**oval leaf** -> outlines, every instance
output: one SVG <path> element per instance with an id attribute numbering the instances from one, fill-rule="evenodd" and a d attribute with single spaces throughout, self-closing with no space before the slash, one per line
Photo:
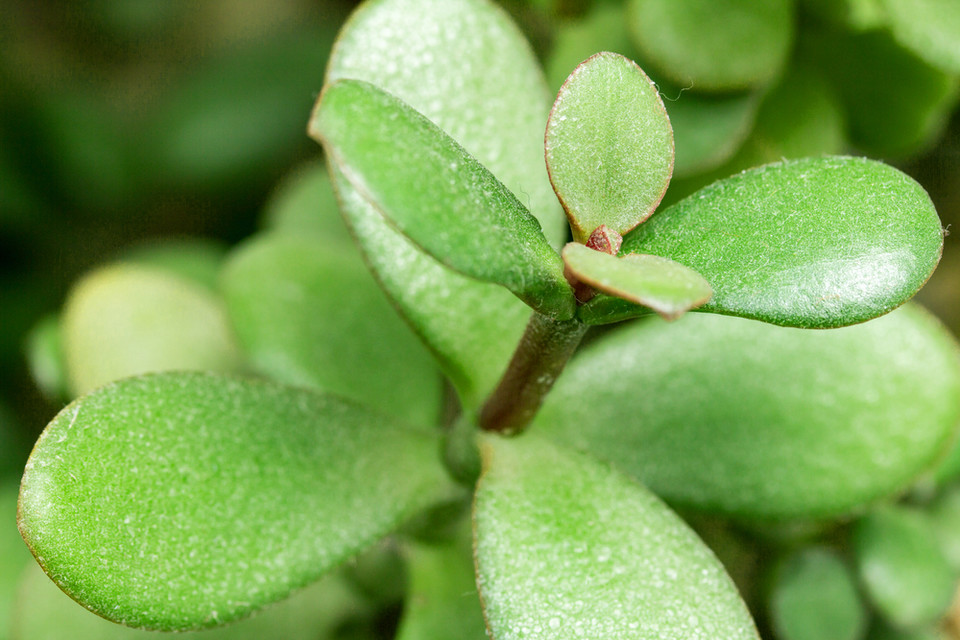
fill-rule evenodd
<path id="1" fill-rule="evenodd" d="M 510 188 L 539 220 L 548 239 L 558 249 L 567 239 L 568 228 L 561 208 L 551 188 L 543 161 L 543 131 L 552 100 L 536 58 L 522 33 L 501 8 L 487 0 L 375 0 L 356 11 L 340 33 L 327 70 L 327 82 L 346 77 L 366 80 L 392 93 L 436 123 Z M 500 287 L 469 279 L 445 268 L 415 248 L 340 180 L 337 184 L 347 218 L 371 268 L 395 304 L 439 358 L 466 406 L 476 407 L 499 380 L 527 323 L 529 308 Z"/>
<path id="2" fill-rule="evenodd" d="M 628 325 L 587 348 L 569 363 L 532 427 L 618 464 L 671 503 L 752 518 L 813 518 L 838 516 L 868 502 L 902 490 L 942 453 L 960 419 L 960 369 L 955 342 L 937 321 L 917 307 L 908 307 L 877 320 L 833 331 L 810 331 L 780 328 L 747 320 L 693 313 L 670 325 L 653 319 Z"/>
<path id="3" fill-rule="evenodd" d="M 606 52 L 594 55 L 575 69 L 559 92 L 548 121 L 545 140 L 546 160 L 552 184 L 566 211 L 576 241 L 583 243 L 602 223 L 622 234 L 649 218 L 664 195 L 673 170 L 674 151 L 673 134 L 668 116 L 656 87 L 637 65 L 619 54 Z"/>
<path id="4" fill-rule="evenodd" d="M 398 229 L 440 262 L 464 275 L 505 286 L 538 312 L 565 319 L 573 316 L 573 294 L 562 273 L 562 262 L 542 233 L 538 222 L 505 186 L 436 125 L 398 99 L 367 82 L 342 79 L 326 87 L 312 116 L 310 129 L 354 189 Z"/>
<path id="5" fill-rule="evenodd" d="M 382 536 L 418 510 L 450 495 L 451 484 L 439 462 L 437 439 L 398 426 L 380 415 L 339 398 L 273 384 L 198 373 L 146 375 L 105 387 L 66 407 L 43 432 L 26 467 L 20 493 L 20 530 L 39 563 L 67 594 L 102 616 L 131 626 L 169 630 L 211 627 L 239 618 L 310 582 Z"/>
<path id="6" fill-rule="evenodd" d="M 64 308 L 62 319 L 62 341 L 70 391 L 75 397 L 119 378 L 155 371 L 194 369 L 199 370 L 230 371 L 238 369 L 242 360 L 220 299 L 204 286 L 163 270 L 135 265 L 116 265 L 99 269 L 87 275 L 74 286 Z"/>
<path id="7" fill-rule="evenodd" d="M 881 4 L 887 12 L 890 29 L 897 40 L 932 65 L 952 74 L 960 73 L 960 4 L 949 0 L 882 0 Z"/>
<path id="8" fill-rule="evenodd" d="M 908 300 L 931 275 L 939 259 L 943 241 L 941 226 L 932 202 L 920 185 L 896 169 L 875 161 L 844 156 L 781 162 L 754 169 L 716 183 L 661 212 L 625 237 L 622 252 L 648 253 L 669 258 L 698 271 L 711 284 L 714 294 L 703 310 L 758 319 L 781 325 L 821 328 L 852 324 L 883 314 Z"/>
<path id="9" fill-rule="evenodd" d="M 708 3 L 697 0 L 631 0 L 629 4 L 629 24 L 635 42 L 646 58 L 677 84 L 700 91 L 727 91 L 747 88 L 768 81 L 775 76 L 787 58 L 793 35 L 793 4 L 791 0 L 714 0 Z"/>
<path id="10" fill-rule="evenodd" d="M 903 507 L 889 506 L 875 510 L 856 524 L 853 534 L 853 545 L 861 579 L 867 595 L 880 614 L 894 626 L 902 629 L 934 624 L 946 614 L 957 586 L 957 581 L 948 559 L 939 545 L 933 525 L 923 512 Z"/>
<path id="11" fill-rule="evenodd" d="M 432 357 L 396 313 L 367 270 L 357 252 L 348 246 L 328 246 L 319 238 L 272 234 L 244 244 L 226 264 L 222 279 L 225 298 L 238 338 L 255 368 L 281 382 L 314 387 L 356 399 L 369 406 L 419 425 L 436 426 L 441 410 L 442 382 Z"/>
<path id="12" fill-rule="evenodd" d="M 579 243 L 569 243 L 562 255 L 567 268 L 576 278 L 605 293 L 648 307 L 667 319 L 676 319 L 687 311 L 706 302 L 712 294 L 709 284 L 696 272 L 680 264 L 658 256 L 635 254 L 629 254 L 619 257 L 591 249 Z"/>
<path id="13" fill-rule="evenodd" d="M 604 639 L 759 638 L 751 619 L 731 580 L 715 557 L 682 520 L 645 489 L 608 466 L 583 455 L 565 451 L 535 436 L 526 435 L 509 440 L 494 436 L 482 440 L 485 471 L 478 486 L 475 505 L 475 550 L 479 585 L 491 637 L 501 640 L 525 638 L 559 640 Z"/>

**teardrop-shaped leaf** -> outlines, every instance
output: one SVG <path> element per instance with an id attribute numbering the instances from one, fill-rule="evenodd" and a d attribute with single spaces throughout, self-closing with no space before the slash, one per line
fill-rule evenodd
<path id="1" fill-rule="evenodd" d="M 882 318 L 856 326 L 828 331 L 785 329 L 742 319 L 695 313 L 669 324 L 652 319 L 625 326 L 584 349 L 565 369 L 532 427 L 616 463 L 669 501 L 699 509 L 755 518 L 814 518 L 835 516 L 902 489 L 936 461 L 952 438 L 960 417 L 960 369 L 955 341 L 937 321 L 917 307 L 906 307 Z"/>
<path id="2" fill-rule="evenodd" d="M 351 246 L 329 245 L 321 238 L 274 234 L 257 238 L 238 249 L 224 268 L 222 280 L 224 295 L 237 336 L 255 368 L 279 381 L 323 389 L 349 397 L 414 424 L 436 426 L 440 413 L 442 389 L 440 374 L 431 355 L 398 316 L 365 267 L 358 253 Z"/>
<path id="3" fill-rule="evenodd" d="M 565 319 L 572 316 L 574 307 L 572 291 L 563 276 L 561 259 L 542 234 L 539 223 L 504 185 L 437 126 L 397 98 L 366 82 L 345 79 L 326 86 L 311 119 L 310 130 L 357 193 L 405 235 L 443 264 L 467 276 L 505 286 L 540 313 Z"/>
<path id="4" fill-rule="evenodd" d="M 895 38 L 903 45 L 931 64 L 953 74 L 960 73 L 960 4 L 949 0 L 880 0 L 886 12 L 889 26 Z"/>
<path id="5" fill-rule="evenodd" d="M 709 284 L 696 272 L 674 261 L 657 256 L 638 254 L 629 254 L 619 257 L 591 249 L 579 243 L 570 243 L 565 248 L 562 255 L 567 268 L 577 279 L 605 293 L 648 307 L 667 319 L 676 319 L 687 311 L 706 302 L 712 294 Z"/>
<path id="6" fill-rule="evenodd" d="M 506 12 L 489 0 L 374 0 L 355 12 L 340 34 L 326 73 L 328 83 L 342 77 L 366 80 L 394 94 L 441 127 L 513 191 L 540 221 L 546 236 L 557 249 L 567 240 L 568 228 L 560 206 L 550 186 L 543 160 L 543 130 L 552 99 L 532 49 Z M 344 205 L 344 212 L 375 275 L 399 309 L 439 358 L 465 405 L 476 407 L 493 387 L 504 370 L 530 316 L 529 308 L 499 286 L 481 283 L 446 269 L 417 250 L 339 179 L 337 187 Z"/>
<path id="7" fill-rule="evenodd" d="M 408 560 L 410 587 L 397 634 L 397 640 L 487 640 L 487 635 L 478 594 L 472 555 L 468 535 L 465 540 L 457 539 L 430 545 L 413 542 L 404 543 L 404 553 Z"/>
<path id="8" fill-rule="evenodd" d="M 893 167 L 872 160 L 846 157 L 829 157 L 781 162 L 754 169 L 713 184 L 654 216 L 624 238 L 622 253 L 648 253 L 669 258 L 698 271 L 712 286 L 714 295 L 702 310 L 759 319 L 781 325 L 808 327 L 832 327 L 855 323 L 883 314 L 908 300 L 931 275 L 939 259 L 943 241 L 941 225 L 931 200 L 919 184 Z"/>
<path id="9" fill-rule="evenodd" d="M 475 505 L 475 548 L 479 586 L 491 637 L 501 640 L 526 638 L 558 640 L 592 638 L 606 639 L 758 638 L 754 625 L 734 586 L 715 557 L 682 520 L 645 489 L 611 467 L 584 455 L 564 450 L 530 433 L 516 438 L 487 437 L 481 442 L 485 470 L 478 486 Z"/>
<path id="10" fill-rule="evenodd" d="M 852 572 L 834 552 L 822 547 L 807 547 L 790 556 L 777 570 L 770 598 L 770 611 L 771 623 L 776 632 L 776 637 L 782 640 L 822 640 L 827 637 L 836 640 L 861 640 L 865 634 L 868 617 L 866 609 L 860 597 Z"/>
<path id="11" fill-rule="evenodd" d="M 560 90 L 548 120 L 545 140 L 546 160 L 552 185 L 565 209 L 576 241 L 583 243 L 602 223 L 622 234 L 649 218 L 664 195 L 673 170 L 674 149 L 671 125 L 656 86 L 635 63 L 618 54 L 604 52 L 589 58 L 574 70 Z"/>
<path id="12" fill-rule="evenodd" d="M 904 507 L 888 506 L 873 510 L 854 527 L 853 544 L 859 571 L 866 593 L 879 613 L 891 624 L 902 629 L 916 628 L 938 621 L 947 611 L 957 586 L 957 580 L 947 558 L 940 547 L 931 523 L 924 513 Z"/>
<path id="13" fill-rule="evenodd" d="M 61 640 L 68 631 L 70 640 L 156 640 L 166 638 L 178 640 L 262 640 L 266 638 L 282 638 L 286 640 L 329 640 L 340 639 L 336 632 L 340 626 L 360 616 L 373 616 L 368 606 L 338 574 L 332 574 L 297 592 L 287 599 L 247 619 L 219 628 L 193 632 L 166 634 L 123 626 L 104 619 L 83 608 L 66 595 L 34 564 L 23 574 L 19 590 L 11 637 L 21 640 Z"/>
<path id="14" fill-rule="evenodd" d="M 375 541 L 418 510 L 450 495 L 452 486 L 439 461 L 437 440 L 338 397 L 262 382 L 198 373 L 168 373 L 130 379 L 99 389 L 64 409 L 43 432 L 25 469 L 20 496 L 20 530 L 39 563 L 66 593 L 100 615 L 131 626 L 175 630 L 217 626 L 283 598 Z"/>
<path id="15" fill-rule="evenodd" d="M 747 88 L 771 80 L 786 60 L 793 37 L 793 4 L 791 0 L 715 0 L 708 2 L 697 0 L 631 0 L 629 4 L 629 25 L 636 44 L 651 63 L 676 83 L 700 91 L 727 91 Z"/>
<path id="16" fill-rule="evenodd" d="M 153 371 L 194 369 L 199 370 L 230 371 L 239 368 L 241 358 L 220 299 L 203 286 L 174 274 L 154 268 L 120 264 L 101 268 L 87 275 L 74 286 L 64 308 L 62 319 L 62 340 L 70 390 L 76 396 L 116 379 Z"/>

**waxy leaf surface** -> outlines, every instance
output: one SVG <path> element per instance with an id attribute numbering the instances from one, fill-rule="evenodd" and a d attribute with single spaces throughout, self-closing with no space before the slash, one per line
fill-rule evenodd
<path id="1" fill-rule="evenodd" d="M 269 383 L 198 373 L 166 373 L 134 378 L 99 389 L 65 408 L 43 432 L 26 467 L 20 493 L 20 530 L 41 566 L 66 593 L 100 615 L 133 626 L 169 630 L 209 627 L 237 619 L 302 587 L 381 537 L 418 510 L 451 495 L 451 485 L 438 460 L 438 440 L 395 424 L 387 418 L 341 398 Z"/>
<path id="2" fill-rule="evenodd" d="M 670 502 L 743 517 L 780 519 L 833 517 L 903 489 L 939 458 L 953 437 L 960 414 L 960 370 L 954 340 L 936 320 L 917 307 L 906 307 L 875 321 L 836 330 L 814 331 L 782 328 L 742 319 L 694 313 L 668 325 L 654 319 L 629 324 L 584 349 L 565 369 L 532 427 L 617 464 Z"/>
<path id="3" fill-rule="evenodd" d="M 563 277 L 561 260 L 542 233 L 538 222 L 506 187 L 441 129 L 397 98 L 366 82 L 344 79 L 327 86 L 311 119 L 311 133 L 321 142 L 340 172 L 357 193 L 406 236 L 443 264 L 467 276 L 505 286 L 532 307 L 545 315 L 567 318 L 573 315 L 574 302 L 571 289 Z"/>
<path id="4" fill-rule="evenodd" d="M 392 93 L 437 124 L 511 189 L 539 220 L 548 239 L 558 248 L 566 241 L 567 227 L 563 212 L 551 188 L 543 161 L 543 130 L 552 100 L 535 55 L 518 28 L 501 8 L 486 0 L 373 0 L 356 11 L 340 33 L 327 70 L 328 83 L 343 77 L 368 81 Z M 502 374 L 530 314 L 528 307 L 500 287 L 472 280 L 445 268 L 412 245 L 340 179 L 337 185 L 349 222 L 374 273 L 396 305 L 438 357 L 466 405 L 476 407 Z"/>
<path id="5" fill-rule="evenodd" d="M 791 0 L 713 0 L 707 3 L 700 0 L 630 0 L 628 7 L 629 24 L 635 42 L 646 58 L 674 82 L 698 91 L 727 91 L 747 88 L 767 81 L 774 77 L 784 63 L 789 52 L 793 34 L 793 4 Z"/>
<path id="6" fill-rule="evenodd" d="M 604 224 L 622 235 L 648 218 L 664 195 L 672 173 L 674 155 L 673 134 L 667 114 L 655 85 L 635 63 L 618 54 L 606 52 L 594 55 L 576 68 L 560 90 L 547 124 L 545 143 L 546 160 L 552 184 L 567 213 L 576 242 L 584 242 L 596 228 Z"/>
<path id="7" fill-rule="evenodd" d="M 648 307 L 667 319 L 675 319 L 687 311 L 706 302 L 712 296 L 709 284 L 696 272 L 680 264 L 658 256 L 638 254 L 627 254 L 621 257 L 611 255 L 591 249 L 579 243 L 569 243 L 562 253 L 567 268 L 580 280 L 601 291 Z"/>
<path id="8" fill-rule="evenodd" d="M 392 308 L 352 246 L 330 245 L 321 238 L 273 234 L 256 239 L 237 250 L 225 268 L 222 279 L 224 295 L 238 339 L 255 368 L 276 380 L 291 384 L 309 386 L 347 396 L 413 424 L 436 426 L 440 413 L 442 389 L 441 375 L 431 355 Z"/>
<path id="9" fill-rule="evenodd" d="M 699 272 L 712 286 L 714 295 L 702 310 L 754 318 L 781 325 L 819 328 L 841 326 L 870 319 L 897 307 L 911 297 L 931 275 L 939 259 L 943 241 L 941 225 L 931 200 L 919 184 L 893 167 L 871 160 L 843 156 L 789 161 L 763 166 L 717 182 L 659 213 L 625 237 L 621 253 L 647 253 L 670 258 Z M 611 305 L 609 316 L 628 315 L 626 307 Z"/>
<path id="10" fill-rule="evenodd" d="M 485 469 L 478 486 L 475 505 L 475 551 L 481 596 L 492 639 L 501 640 L 661 639 L 692 638 L 758 639 L 749 613 L 718 560 L 678 516 L 636 482 L 595 459 L 555 446 L 531 433 L 515 438 L 485 437 L 481 443 Z"/>

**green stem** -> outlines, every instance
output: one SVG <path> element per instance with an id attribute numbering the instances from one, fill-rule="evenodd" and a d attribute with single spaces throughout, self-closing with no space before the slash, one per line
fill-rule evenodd
<path id="1" fill-rule="evenodd" d="M 559 321 L 544 315 L 534 312 L 527 326 L 522 339 L 499 385 L 481 409 L 479 423 L 480 429 L 511 435 L 518 433 L 525 429 L 540 407 L 545 397 L 586 332 L 587 326 L 575 319 Z"/>

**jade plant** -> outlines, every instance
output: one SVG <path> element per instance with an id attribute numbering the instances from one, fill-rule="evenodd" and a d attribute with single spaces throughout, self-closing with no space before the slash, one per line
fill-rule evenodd
<path id="1" fill-rule="evenodd" d="M 101 616 L 131 627 L 169 631 L 207 629 L 239 620 L 293 594 L 359 612 L 375 606 L 344 594 L 341 578 L 390 592 L 391 556 L 404 564 L 403 610 L 393 632 L 397 638 L 758 638 L 757 625 L 732 577 L 690 524 L 712 517 L 770 531 L 817 530 L 860 517 L 854 543 L 882 560 L 887 528 L 911 536 L 900 511 L 872 507 L 907 490 L 928 471 L 952 478 L 960 465 L 948 455 L 960 416 L 960 362 L 954 341 L 934 318 L 908 301 L 934 271 L 944 245 L 941 224 L 925 190 L 899 170 L 865 157 L 829 156 L 778 162 L 731 175 L 658 212 L 674 170 L 673 130 L 657 87 L 633 60 L 599 52 L 575 67 L 552 102 L 533 52 L 506 14 L 487 0 L 369 0 L 343 26 L 308 130 L 321 144 L 349 235 L 325 223 L 265 232 L 231 253 L 214 285 L 127 263 L 91 276 L 61 321 L 69 385 L 77 396 L 44 430 L 26 466 L 19 494 L 18 527 L 41 568 L 70 597 Z M 186 298 L 202 319 L 199 332 L 170 331 L 183 366 L 208 370 L 147 373 L 109 382 L 123 366 L 82 367 L 112 355 L 89 327 L 110 310 L 117 281 L 129 305 L 142 289 L 163 291 L 171 308 Z M 832 550 L 809 547 L 783 565 L 772 625 L 791 625 L 792 597 L 827 575 L 843 601 L 860 597 Z M 903 601 L 864 572 L 879 608 Z M 892 625 L 929 622 L 924 604 Z M 329 624 L 302 637 L 347 637 Z M 166 368 L 170 349 L 147 344 Z M 155 327 L 175 327 L 182 315 L 172 313 Z"/>

